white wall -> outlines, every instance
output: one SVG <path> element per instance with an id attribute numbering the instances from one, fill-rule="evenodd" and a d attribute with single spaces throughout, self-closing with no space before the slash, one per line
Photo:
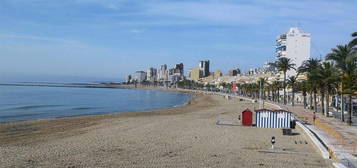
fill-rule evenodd
<path id="1" fill-rule="evenodd" d="M 286 49 L 286 57 L 292 59 L 295 64 L 296 64 L 296 68 L 300 67 L 304 61 L 310 58 L 310 47 L 311 35 L 307 33 L 301 33 L 298 28 L 290 28 L 290 30 L 287 34 Z M 288 76 L 295 75 L 297 71 L 292 70 L 287 73 Z"/>

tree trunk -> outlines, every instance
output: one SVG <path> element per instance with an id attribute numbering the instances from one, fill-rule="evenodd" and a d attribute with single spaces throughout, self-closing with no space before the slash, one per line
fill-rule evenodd
<path id="1" fill-rule="evenodd" d="M 344 116 L 344 97 L 342 93 L 341 96 L 341 119 L 343 123 L 345 121 Z"/>
<path id="2" fill-rule="evenodd" d="M 283 93 L 284 91 L 283 95 L 284 93 L 283 97 L 284 101 L 283 99 L 284 103 L 285 106 L 286 104 L 286 70 L 284 73 L 284 79 L 283 84 L 284 85 L 283 88 L 284 86 L 283 90 L 284 88 Z"/>
<path id="3" fill-rule="evenodd" d="M 294 92 L 294 85 L 292 85 L 292 99 L 291 103 L 292 101 L 292 106 L 294 106 L 295 93 Z"/>
<path id="4" fill-rule="evenodd" d="M 312 109 L 313 105 L 313 92 L 311 91 L 309 95 L 310 103 L 310 109 Z"/>
<path id="5" fill-rule="evenodd" d="M 303 99 L 304 109 L 306 109 L 306 104 L 307 106 L 306 99 L 306 91 L 304 91 L 303 94 Z"/>
<path id="6" fill-rule="evenodd" d="M 344 103 L 343 88 L 343 82 L 341 82 L 341 121 L 344 122 L 345 121 L 344 116 Z"/>
<path id="7" fill-rule="evenodd" d="M 325 102 L 324 104 L 325 98 L 325 94 L 323 90 L 321 93 L 321 111 L 324 116 L 325 114 Z"/>
<path id="8" fill-rule="evenodd" d="M 329 96 L 330 98 L 329 93 L 328 87 L 326 90 L 326 103 L 325 107 L 326 105 L 325 111 L 326 117 L 329 117 Z"/>
<path id="9" fill-rule="evenodd" d="M 280 88 L 278 88 L 277 91 L 277 101 L 279 104 L 280 99 L 279 101 L 280 97 L 280 93 L 279 92 Z"/>
<path id="10" fill-rule="evenodd" d="M 315 89 L 313 93 L 314 93 L 314 110 L 316 114 L 317 112 L 317 95 L 316 97 L 317 92 Z"/>
<path id="11" fill-rule="evenodd" d="M 268 92 L 268 100 L 271 101 L 272 99 L 272 93 L 271 95 L 272 91 L 271 88 Z"/>
<path id="12" fill-rule="evenodd" d="M 350 93 L 349 98 L 349 105 L 348 118 L 348 122 L 347 120 L 348 125 L 352 125 L 352 115 L 353 105 L 352 96 Z"/>

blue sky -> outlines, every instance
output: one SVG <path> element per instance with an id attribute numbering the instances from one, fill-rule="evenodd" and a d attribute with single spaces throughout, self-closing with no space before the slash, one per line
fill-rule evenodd
<path id="1" fill-rule="evenodd" d="M 0 0 L 0 81 L 28 81 L 98 79 L 119 80 L 136 70 L 145 70 L 152 66 L 157 68 L 162 64 L 168 64 L 171 68 L 173 64 L 183 62 L 186 70 L 197 66 L 200 59 L 211 59 L 211 70 L 221 69 L 225 72 L 229 69 L 238 67 L 244 70 L 260 66 L 263 62 L 274 59 L 274 51 L 275 39 L 278 34 L 288 31 L 290 26 L 300 26 L 304 31 L 312 34 L 312 57 L 324 56 L 332 48 L 339 44 L 345 44 L 351 39 L 350 35 L 353 31 L 357 31 L 357 16 L 356 12 L 357 1 L 345 0 L 336 1 L 324 0 L 273 0 L 251 0 L 247 1 L 231 0 L 59 0 Z"/>

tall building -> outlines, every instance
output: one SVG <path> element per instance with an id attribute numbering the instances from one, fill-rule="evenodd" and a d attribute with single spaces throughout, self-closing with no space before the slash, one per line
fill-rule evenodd
<path id="1" fill-rule="evenodd" d="M 174 69 L 174 73 L 177 74 L 177 73 L 181 75 L 184 75 L 184 67 L 183 63 L 179 63 L 181 64 L 175 64 Z"/>
<path id="2" fill-rule="evenodd" d="M 183 71 L 184 66 L 183 63 L 179 63 L 181 64 L 175 64 L 173 68 L 169 69 L 168 70 L 168 81 L 171 81 L 169 82 L 174 83 L 180 80 L 183 80 L 184 78 L 184 69 Z"/>
<path id="3" fill-rule="evenodd" d="M 135 73 L 131 75 L 132 77 L 132 81 L 137 81 L 135 82 L 141 83 L 145 81 L 147 76 L 146 73 L 147 72 L 141 71 L 136 71 Z"/>
<path id="4" fill-rule="evenodd" d="M 238 68 L 236 69 L 232 69 L 228 71 L 228 76 L 238 76 L 236 75 L 241 74 L 241 70 Z"/>
<path id="5" fill-rule="evenodd" d="M 160 70 L 158 76 L 158 81 L 162 81 L 160 82 L 164 81 L 167 81 L 168 79 L 169 74 L 168 69 L 166 64 L 162 65 L 161 64 Z"/>
<path id="6" fill-rule="evenodd" d="M 157 69 L 156 68 L 152 68 L 152 67 L 148 69 L 147 72 L 147 79 L 149 82 L 153 82 L 152 83 L 157 81 Z"/>
<path id="7" fill-rule="evenodd" d="M 276 42 L 276 52 L 277 58 L 284 57 L 292 59 L 293 63 L 296 64 L 296 68 L 300 67 L 304 61 L 310 58 L 310 46 L 311 36 L 310 34 L 301 32 L 297 27 L 291 27 L 288 33 L 284 33 L 278 36 Z M 287 72 L 288 77 L 289 76 L 294 75 L 296 74 L 295 70 L 291 70 Z"/>
<path id="8" fill-rule="evenodd" d="M 203 77 L 203 70 L 200 68 L 192 68 L 190 71 L 189 76 L 190 80 L 194 80 L 196 81 Z"/>
<path id="9" fill-rule="evenodd" d="M 242 73 L 241 72 L 241 71 L 238 67 L 237 69 L 237 75 Z"/>
<path id="10" fill-rule="evenodd" d="M 209 60 L 203 60 L 205 61 L 200 61 L 199 64 L 199 69 L 200 67 L 203 71 L 203 77 L 206 77 L 210 75 L 209 64 L 210 63 Z"/>

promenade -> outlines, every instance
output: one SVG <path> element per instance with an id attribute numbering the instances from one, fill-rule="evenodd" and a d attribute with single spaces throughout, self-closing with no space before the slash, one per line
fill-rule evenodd
<path id="1" fill-rule="evenodd" d="M 313 110 L 308 109 L 304 109 L 301 104 L 296 104 L 295 106 L 289 105 L 284 105 L 279 103 L 273 102 L 268 101 L 268 102 L 279 105 L 283 109 L 293 112 L 300 120 L 306 121 L 306 126 L 316 134 L 326 146 L 330 152 L 331 156 L 333 160 L 342 164 L 347 167 L 352 168 L 357 168 L 357 126 L 349 126 L 345 123 L 341 122 L 338 118 L 330 117 L 323 116 L 320 111 L 316 113 L 316 120 L 317 121 L 313 122 Z"/>
<path id="2" fill-rule="evenodd" d="M 316 119 L 314 123 L 313 118 L 313 110 L 308 109 L 304 109 L 302 104 L 298 104 L 298 103 L 293 106 L 289 104 L 286 105 L 279 103 L 271 101 L 263 101 L 267 104 L 273 104 L 278 106 L 282 109 L 290 111 L 300 120 L 304 121 L 306 127 L 315 133 L 327 150 L 332 160 L 336 163 L 337 167 L 357 168 L 357 126 L 348 126 L 347 124 L 340 121 L 339 118 L 329 117 L 325 116 L 319 112 L 316 113 Z M 240 95 L 229 94 L 230 96 L 239 97 L 252 100 L 251 98 L 243 97 Z M 223 93 L 218 95 L 224 95 Z M 259 103 L 259 100 L 256 101 Z"/>

